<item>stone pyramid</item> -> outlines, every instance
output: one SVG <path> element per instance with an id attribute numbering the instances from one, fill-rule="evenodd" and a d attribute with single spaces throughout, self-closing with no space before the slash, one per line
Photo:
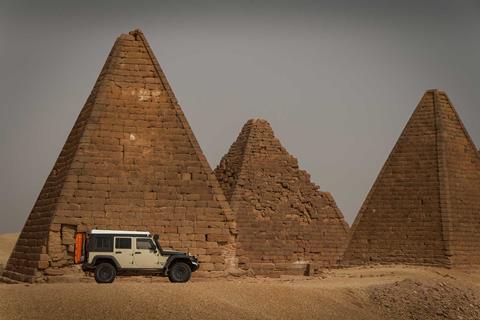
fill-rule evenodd
<path id="1" fill-rule="evenodd" d="M 48 275 L 61 275 L 67 272 L 73 261 L 73 236 L 76 231 L 85 231 L 92 228 L 134 230 L 145 230 L 160 234 L 160 241 L 164 246 L 187 251 L 198 255 L 202 263 L 201 272 L 217 271 L 221 272 L 234 265 L 234 237 L 235 231 L 232 213 L 220 187 L 200 148 L 190 127 L 153 53 L 141 31 L 136 30 L 120 36 L 116 41 L 91 93 L 76 122 L 28 218 L 6 267 L 4 276 L 19 281 L 43 281 Z"/>
<path id="2" fill-rule="evenodd" d="M 308 174 L 299 168 L 297 160 L 289 154 L 274 135 L 269 123 L 263 120 L 249 120 L 242 129 L 240 134 L 216 169 L 215 173 L 236 216 L 238 233 L 237 248 L 239 267 L 246 270 L 250 269 L 259 274 L 286 273 L 303 273 L 307 264 L 312 263 L 318 266 L 331 266 L 336 264 L 341 257 L 346 246 L 348 227 L 332 196 L 328 193 L 319 191 L 318 187 L 311 182 Z"/>
<path id="3" fill-rule="evenodd" d="M 403 263 L 437 265 L 467 265 L 480 263 L 480 156 L 447 95 L 443 91 L 431 90 L 425 93 L 381 171 L 365 201 L 351 229 L 351 238 L 344 257 L 346 264 L 383 263 Z"/>

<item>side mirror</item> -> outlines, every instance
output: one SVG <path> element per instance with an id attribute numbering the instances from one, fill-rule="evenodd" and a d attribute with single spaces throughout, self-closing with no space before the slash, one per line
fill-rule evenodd
<path id="1" fill-rule="evenodd" d="M 159 240 L 159 235 L 158 234 L 154 234 L 153 238 L 156 242 L 157 241 Z"/>

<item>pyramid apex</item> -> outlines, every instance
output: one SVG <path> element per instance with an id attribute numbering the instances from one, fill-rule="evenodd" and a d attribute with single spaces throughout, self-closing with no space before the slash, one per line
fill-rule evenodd
<path id="1" fill-rule="evenodd" d="M 138 29 L 135 29 L 129 32 L 129 34 L 134 36 L 142 34 L 143 36 L 143 33 L 141 29 L 137 28 Z"/>
<path id="2" fill-rule="evenodd" d="M 261 123 L 268 123 L 268 121 L 264 119 L 260 118 L 254 118 L 247 120 L 250 122 L 258 123 L 256 122 Z"/>
<path id="3" fill-rule="evenodd" d="M 270 123 L 267 120 L 259 118 L 252 118 L 247 121 L 246 124 L 254 125 L 259 126 L 257 125 L 262 125 L 266 126 L 271 127 Z"/>
<path id="4" fill-rule="evenodd" d="M 445 91 L 440 89 L 435 88 L 433 89 L 429 89 L 425 91 L 425 94 L 430 93 L 445 94 Z"/>

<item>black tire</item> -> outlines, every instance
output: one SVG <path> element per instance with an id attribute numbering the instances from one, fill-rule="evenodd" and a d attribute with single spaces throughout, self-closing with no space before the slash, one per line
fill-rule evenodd
<path id="1" fill-rule="evenodd" d="M 188 282 L 191 277 L 191 269 L 189 265 L 183 262 L 177 262 L 173 264 L 173 266 L 169 269 L 168 273 L 168 277 L 170 281 L 170 282 L 177 283 L 183 283 Z"/>
<path id="2" fill-rule="evenodd" d="M 97 283 L 112 283 L 114 280 L 116 276 L 116 269 L 112 264 L 108 263 L 101 263 L 95 267 L 95 279 Z"/>

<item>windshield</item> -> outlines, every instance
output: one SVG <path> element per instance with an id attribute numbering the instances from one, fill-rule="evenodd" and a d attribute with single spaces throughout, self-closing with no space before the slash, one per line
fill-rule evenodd
<path id="1" fill-rule="evenodd" d="M 154 250 L 157 248 L 151 238 L 138 238 L 136 241 L 136 248 L 140 250 Z"/>

